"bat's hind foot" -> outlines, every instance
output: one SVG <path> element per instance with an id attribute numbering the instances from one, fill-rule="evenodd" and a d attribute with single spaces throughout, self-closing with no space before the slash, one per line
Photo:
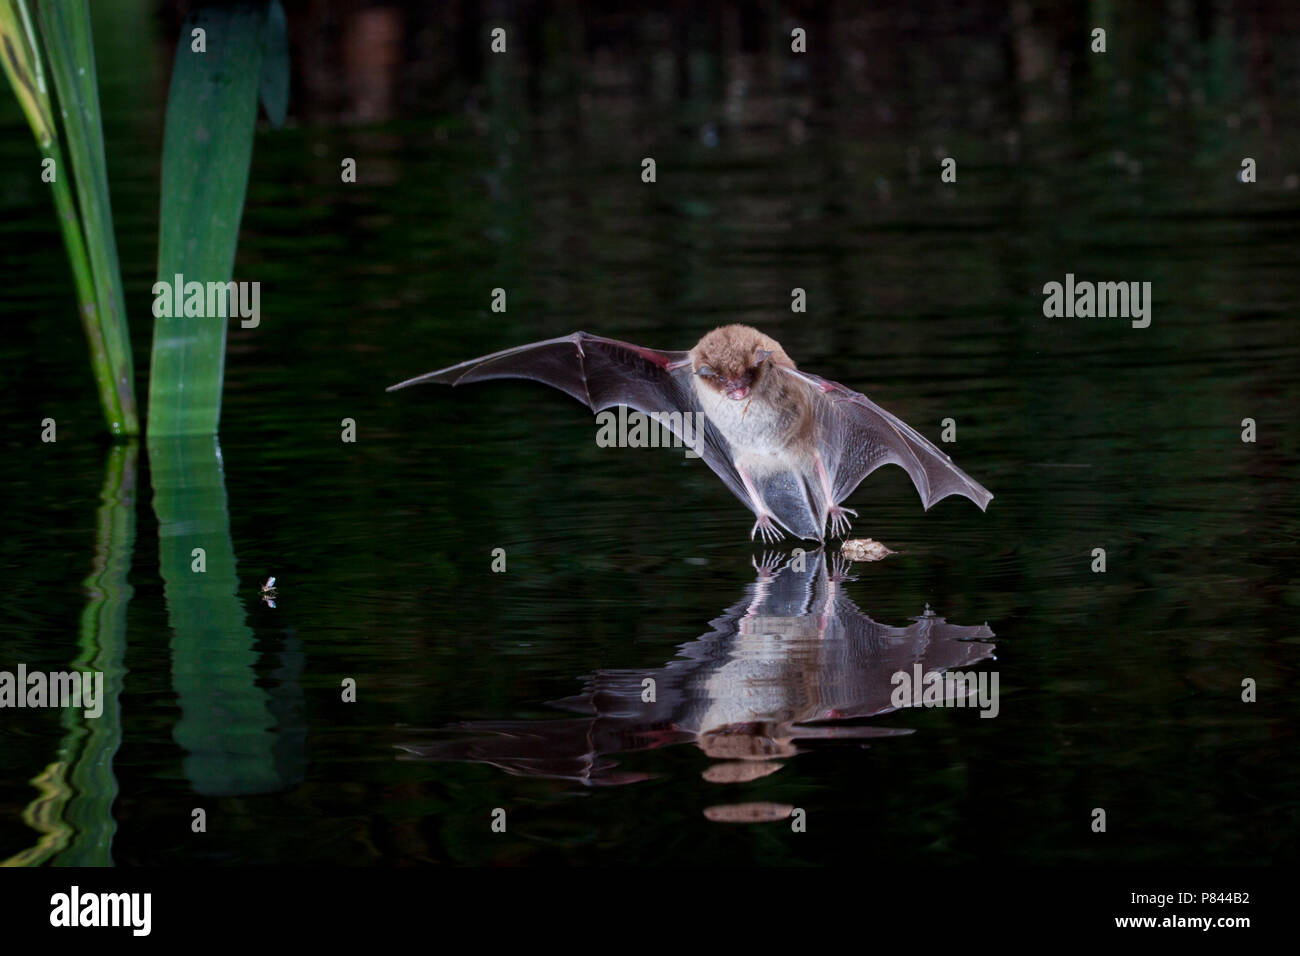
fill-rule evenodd
<path id="1" fill-rule="evenodd" d="M 858 513 L 854 510 L 835 505 L 830 508 L 828 513 L 831 523 L 832 536 L 843 536 L 850 530 L 851 524 L 846 515 L 851 515 L 856 518 Z"/>
<path id="2" fill-rule="evenodd" d="M 751 531 L 751 541 L 758 535 L 766 543 L 773 543 L 783 539 L 783 534 L 776 526 L 768 514 L 760 514 Z"/>

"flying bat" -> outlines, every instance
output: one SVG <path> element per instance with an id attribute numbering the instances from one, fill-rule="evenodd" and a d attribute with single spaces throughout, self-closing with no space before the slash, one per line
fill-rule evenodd
<path id="1" fill-rule="evenodd" d="M 394 384 L 388 392 L 424 382 L 454 385 L 499 378 L 533 379 L 562 390 L 597 412 L 623 405 L 663 421 L 678 438 L 695 451 L 757 518 L 750 533 L 772 542 L 782 537 L 780 527 L 798 538 L 824 540 L 828 522 L 833 535 L 846 534 L 856 513 L 842 504 L 864 478 L 882 465 L 897 464 L 908 473 L 926 509 L 949 494 L 966 496 L 984 510 L 993 496 L 917 431 L 864 396 L 844 386 L 800 370 L 777 341 L 752 327 L 728 324 L 707 334 L 689 351 L 660 351 L 582 332 L 504 350 Z"/>

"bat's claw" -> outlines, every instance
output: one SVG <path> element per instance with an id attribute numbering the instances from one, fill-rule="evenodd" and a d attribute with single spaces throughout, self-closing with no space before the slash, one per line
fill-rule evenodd
<path id="1" fill-rule="evenodd" d="M 783 538 L 783 534 L 776 526 L 768 514 L 760 514 L 751 531 L 751 541 L 758 534 L 765 543 L 775 543 Z"/>
<path id="2" fill-rule="evenodd" d="M 785 556 L 782 552 L 764 551 L 761 560 L 756 556 L 751 559 L 752 564 L 761 577 L 765 579 L 772 577 L 779 568 Z"/>
<path id="3" fill-rule="evenodd" d="M 856 518 L 858 513 L 854 510 L 837 505 L 833 505 L 828 512 L 831 523 L 832 535 L 842 537 L 850 530 L 851 524 L 846 515 L 851 515 Z"/>

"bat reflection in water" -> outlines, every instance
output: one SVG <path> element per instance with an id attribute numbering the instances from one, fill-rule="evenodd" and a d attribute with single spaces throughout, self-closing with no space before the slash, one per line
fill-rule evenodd
<path id="1" fill-rule="evenodd" d="M 993 496 L 956 466 L 950 458 L 912 428 L 856 391 L 798 369 L 779 343 L 754 328 L 730 324 L 708 333 L 688 352 L 661 351 L 584 333 L 532 343 L 477 358 L 391 386 L 390 391 L 421 383 L 461 384 L 497 378 L 530 378 L 562 390 L 597 411 L 622 405 L 662 419 L 686 445 L 695 451 L 757 517 L 751 533 L 772 541 L 782 537 L 778 525 L 798 538 L 824 540 L 828 521 L 833 535 L 845 534 L 855 513 L 842 504 L 864 478 L 880 466 L 893 463 L 906 469 L 926 508 L 948 495 L 962 495 L 984 509 Z M 685 421 L 702 421 L 701 435 L 683 425 Z"/>
<path id="2" fill-rule="evenodd" d="M 634 784 L 653 775 L 619 770 L 615 755 L 691 742 L 716 761 L 704 773 L 713 782 L 743 782 L 777 771 L 780 759 L 796 755 L 798 739 L 864 738 L 906 735 L 912 731 L 836 723 L 894 711 L 895 673 L 939 672 L 972 665 L 994 655 L 989 626 L 954 626 L 928 611 L 905 628 L 888 627 L 871 620 L 843 593 L 843 574 L 828 570 L 820 551 L 783 565 L 766 559 L 743 599 L 710 623 L 711 630 L 681 648 L 677 658 L 658 668 L 600 671 L 586 681 L 584 692 L 554 704 L 583 716 L 549 721 L 473 721 L 444 729 L 457 737 L 401 746 L 406 759 L 457 760 L 490 763 L 512 774 L 567 779 L 590 785 Z M 656 701 L 643 703 L 644 680 L 653 678 Z"/>

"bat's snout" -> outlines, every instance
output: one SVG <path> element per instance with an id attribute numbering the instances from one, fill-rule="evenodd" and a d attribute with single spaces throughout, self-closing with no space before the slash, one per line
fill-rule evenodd
<path id="1" fill-rule="evenodd" d="M 736 401 L 743 400 L 749 396 L 751 390 L 749 386 L 745 385 L 742 385 L 730 388 L 725 392 L 728 398 Z"/>

